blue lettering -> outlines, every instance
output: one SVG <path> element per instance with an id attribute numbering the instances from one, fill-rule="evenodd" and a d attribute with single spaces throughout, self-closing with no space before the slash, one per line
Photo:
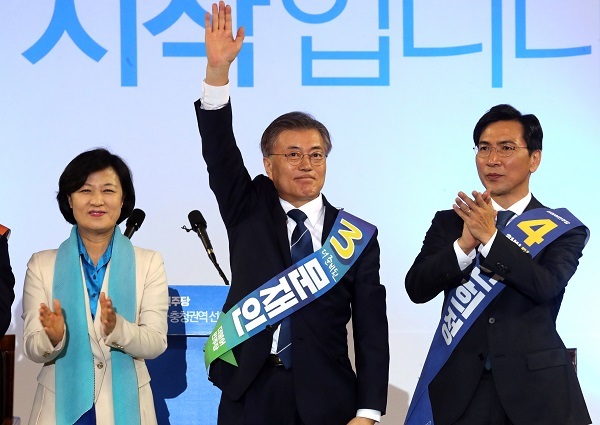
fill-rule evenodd
<path id="1" fill-rule="evenodd" d="M 326 12 L 319 14 L 310 14 L 303 11 L 297 7 L 294 0 L 283 0 L 283 4 L 288 13 L 299 21 L 311 24 L 320 24 L 331 21 L 338 17 L 344 10 L 347 4 L 347 0 L 335 0 L 334 5 Z"/>
<path id="2" fill-rule="evenodd" d="M 97 62 L 106 54 L 107 50 L 101 46 L 91 38 L 82 26 L 77 16 L 75 8 L 74 0 L 56 0 L 53 14 L 49 26 L 39 40 L 34 43 L 29 49 L 22 53 L 25 58 L 34 64 L 47 55 L 57 43 L 64 33 L 66 32 L 83 53 Z"/>

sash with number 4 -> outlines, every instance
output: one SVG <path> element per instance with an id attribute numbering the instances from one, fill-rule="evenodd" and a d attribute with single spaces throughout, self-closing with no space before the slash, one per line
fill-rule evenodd
<path id="1" fill-rule="evenodd" d="M 376 227 L 340 209 L 331 232 L 322 248 L 316 251 L 274 277 L 240 301 L 226 313 L 221 314 L 204 348 L 206 368 L 217 358 L 238 366 L 231 349 L 269 326 L 276 324 L 286 317 L 318 298 L 337 284 L 362 253 L 375 232 Z"/>
<path id="2" fill-rule="evenodd" d="M 480 255 L 477 254 L 475 265 L 468 281 L 450 291 L 443 306 L 441 319 L 436 331 L 406 417 L 405 425 L 434 425 L 433 416 L 427 387 L 445 363 L 461 339 L 481 313 L 505 286 L 499 280 L 498 276 L 490 277 L 480 273 Z M 525 252 L 534 257 L 549 244 L 571 229 L 584 225 L 566 209 L 562 208 L 554 210 L 539 208 L 524 212 L 505 227 L 502 232 Z M 586 227 L 588 235 L 585 244 L 589 238 L 589 231 Z"/>

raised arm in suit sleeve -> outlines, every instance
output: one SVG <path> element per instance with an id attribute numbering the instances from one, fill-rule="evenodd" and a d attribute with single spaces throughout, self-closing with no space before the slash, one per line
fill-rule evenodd
<path id="1" fill-rule="evenodd" d="M 231 105 L 230 103 L 216 110 L 203 110 L 200 100 L 195 103 L 196 112 L 202 143 L 202 153 L 207 165 L 210 187 L 215 194 L 224 223 L 227 228 L 239 219 L 250 200 L 246 194 L 250 194 L 251 179 L 245 167 L 233 133 Z M 241 26 L 234 36 L 233 29 L 231 6 L 222 4 L 212 4 L 212 14 L 205 14 L 205 39 L 207 63 L 205 81 L 207 85 L 217 87 L 227 85 L 229 81 L 229 72 L 231 65 L 241 50 L 245 34 Z M 215 101 L 220 104 L 221 100 Z"/>
<path id="2" fill-rule="evenodd" d="M 202 153 L 207 166 L 210 187 L 216 197 L 224 224 L 228 228 L 243 217 L 243 212 L 253 200 L 254 190 L 252 186 L 252 180 L 245 166 L 233 132 L 231 102 L 219 110 L 202 110 L 199 100 L 195 104 L 199 129 L 202 140 Z"/>

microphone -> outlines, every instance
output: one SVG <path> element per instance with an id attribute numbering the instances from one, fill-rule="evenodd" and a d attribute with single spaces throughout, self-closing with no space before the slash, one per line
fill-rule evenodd
<path id="1" fill-rule="evenodd" d="M 130 239 L 135 232 L 139 229 L 146 216 L 145 212 L 140 209 L 135 208 L 129 217 L 126 222 L 126 230 L 125 228 L 124 236 Z"/>
<path id="2" fill-rule="evenodd" d="M 229 282 L 218 264 L 215 256 L 214 251 L 206 230 L 207 228 L 207 223 L 200 211 L 196 210 L 192 210 L 188 215 L 188 219 L 192 228 L 191 230 L 195 231 L 198 235 L 201 240 L 206 251 L 211 261 L 216 268 L 226 285 L 229 285 Z"/>
<path id="3" fill-rule="evenodd" d="M 216 258 L 210 240 L 206 231 L 207 227 L 207 223 L 200 211 L 194 210 L 188 214 L 188 218 L 192 228 L 192 230 L 196 232 L 200 238 L 211 261 L 215 262 Z"/>

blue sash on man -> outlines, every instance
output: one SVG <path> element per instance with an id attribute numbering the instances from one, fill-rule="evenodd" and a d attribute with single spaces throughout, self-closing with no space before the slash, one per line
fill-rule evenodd
<path id="1" fill-rule="evenodd" d="M 480 256 L 478 253 L 469 280 L 460 286 L 451 290 L 445 299 L 440 322 L 437 328 L 407 414 L 405 425 L 434 425 L 432 410 L 428 392 L 428 386 L 448 359 L 461 339 L 478 317 L 505 286 L 495 278 L 480 274 Z M 534 257 L 549 244 L 568 231 L 583 224 L 567 210 L 563 208 L 551 210 L 544 207 L 527 211 L 516 218 L 501 231 L 525 252 Z"/>
<path id="2" fill-rule="evenodd" d="M 205 356 L 205 364 L 207 368 L 217 358 L 238 366 L 231 349 L 264 329 L 269 325 L 274 325 L 322 295 L 334 286 L 341 279 L 362 253 L 376 230 L 374 226 L 340 209 L 330 234 L 321 248 L 277 275 L 241 300 L 226 313 L 221 314 L 204 348 Z"/>

